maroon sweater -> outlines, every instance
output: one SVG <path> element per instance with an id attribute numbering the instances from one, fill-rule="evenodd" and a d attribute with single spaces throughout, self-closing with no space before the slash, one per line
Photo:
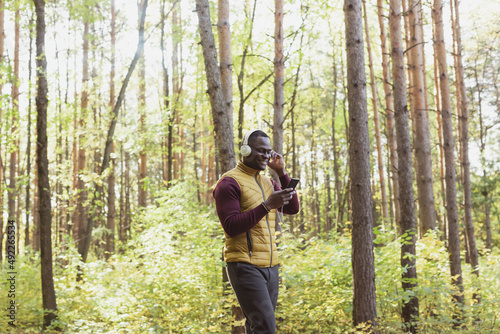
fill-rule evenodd
<path id="1" fill-rule="evenodd" d="M 243 213 L 240 212 L 240 205 L 241 191 L 237 182 L 232 177 L 224 177 L 218 184 L 213 192 L 216 204 L 216 210 L 222 226 L 225 232 L 231 237 L 244 233 L 252 228 L 268 213 L 262 204 L 253 209 Z M 294 193 L 291 201 L 287 205 L 283 206 L 283 213 L 290 214 L 295 214 L 299 212 L 299 203 L 297 193 Z M 280 183 L 287 186 L 290 181 L 290 177 L 286 174 L 280 178 Z M 282 190 L 272 179 L 275 191 Z"/>

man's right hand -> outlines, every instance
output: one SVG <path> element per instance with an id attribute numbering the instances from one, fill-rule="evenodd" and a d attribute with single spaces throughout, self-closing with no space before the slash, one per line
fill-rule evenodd
<path id="1" fill-rule="evenodd" d="M 291 188 L 286 188 L 286 189 L 278 191 L 274 191 L 267 199 L 265 203 L 269 209 L 275 209 L 284 206 L 288 204 L 292 198 L 294 193 L 295 193 L 295 190 Z"/>

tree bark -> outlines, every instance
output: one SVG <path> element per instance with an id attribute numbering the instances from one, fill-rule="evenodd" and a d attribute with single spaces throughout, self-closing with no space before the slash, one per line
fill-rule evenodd
<path id="1" fill-rule="evenodd" d="M 388 15 L 384 13 L 383 0 L 377 0 L 378 14 L 380 29 L 381 46 L 382 56 L 382 64 L 384 83 L 385 103 L 385 113 L 387 133 L 387 138 L 390 155 L 390 163 L 391 167 L 389 171 L 391 176 L 392 182 L 393 196 L 395 215 L 395 222 L 399 227 L 400 217 L 399 180 L 398 179 L 398 165 L 397 144 L 394 121 L 394 105 L 392 89 L 391 71 L 389 61 L 390 52 L 387 47 L 387 36 L 385 19 Z"/>
<path id="2" fill-rule="evenodd" d="M 86 232 L 87 209 L 84 205 L 87 199 L 87 190 L 83 176 L 85 169 L 86 160 L 85 137 L 84 131 L 80 131 L 78 138 L 77 169 L 77 186 L 76 219 L 73 223 L 76 230 L 76 242 L 80 255 L 82 255 L 84 251 L 84 242 L 83 242 Z M 80 129 L 85 129 L 88 103 L 88 93 L 89 71 L 88 57 L 89 49 L 89 22 L 86 18 L 84 23 L 83 44 L 82 87 L 81 98 L 81 107 L 79 123 Z"/>
<path id="3" fill-rule="evenodd" d="M 115 202 L 116 198 L 115 189 L 115 184 L 116 180 L 115 173 L 115 158 L 111 158 L 111 170 L 108 179 L 108 195 L 107 201 L 108 209 L 106 226 L 108 230 L 106 236 L 105 257 L 107 261 L 111 255 L 115 253 L 115 227 L 116 211 Z M 109 106 L 111 111 L 113 110 L 115 98 L 115 86 L 114 82 L 115 78 L 115 64 L 116 26 L 116 15 L 115 0 L 111 0 L 111 31 L 110 35 L 111 39 L 111 54 L 110 87 L 110 95 Z M 111 154 L 114 154 L 114 141 L 111 142 Z"/>
<path id="4" fill-rule="evenodd" d="M 414 108 L 413 112 L 415 125 L 415 136 L 413 142 L 413 146 L 415 150 L 417 175 L 417 183 L 419 210 L 421 233 L 423 235 L 436 227 L 436 216 L 433 187 L 430 136 L 426 109 L 425 96 L 426 92 L 424 87 L 423 48 L 423 39 L 421 27 L 422 22 L 421 13 L 421 4 L 420 0 L 411 0 L 409 12 L 410 44 L 409 49 L 411 62 L 409 66 L 412 72 L 412 86 L 410 90 L 410 94 L 413 101 Z"/>
<path id="5" fill-rule="evenodd" d="M 279 154 L 283 154 L 283 125 L 284 119 L 283 115 L 284 99 L 285 72 L 284 65 L 283 42 L 283 25 L 284 7 L 283 0 L 275 0 L 275 20 L 274 43 L 275 48 L 274 67 L 274 99 L 273 108 L 274 112 L 273 117 L 273 150 Z"/>
<path id="6" fill-rule="evenodd" d="M 138 205 L 140 208 L 146 206 L 147 197 L 146 186 L 144 183 L 147 176 L 147 162 L 146 147 L 147 143 L 146 124 L 146 72 L 145 68 L 146 64 L 144 50 L 142 49 L 139 61 L 139 104 L 138 108 L 140 115 L 139 125 L 140 141 L 139 164 L 138 187 Z M 143 8 L 141 2 L 138 5 L 139 25 L 141 20 Z"/>
<path id="7" fill-rule="evenodd" d="M 42 297 L 44 312 L 44 319 L 43 328 L 47 329 L 56 318 L 57 307 L 54 286 L 52 266 L 51 223 L 51 205 L 48 162 L 47 123 L 48 87 L 45 75 L 47 68 L 47 63 L 45 55 L 45 4 L 44 0 L 34 0 L 36 12 L 36 27 L 37 35 L 36 39 L 37 53 L 37 95 L 36 99 L 37 113 L 37 143 L 36 147 L 37 155 L 38 182 L 40 221 L 41 267 Z"/>
<path id="8" fill-rule="evenodd" d="M 15 148 L 10 152 L 10 162 L 9 163 L 8 219 L 16 220 L 16 232 L 18 231 L 18 220 L 16 220 L 16 197 L 18 192 L 17 190 L 16 180 L 17 180 L 16 170 L 17 171 L 17 160 L 19 155 L 18 122 L 19 122 L 18 114 L 19 115 L 19 39 L 20 39 L 20 13 L 18 8 L 19 4 L 14 4 L 16 7 L 14 17 L 15 25 L 14 27 L 14 67 L 13 67 L 13 79 L 12 79 L 11 98 L 12 98 L 12 122 L 10 127 L 10 139 Z M 18 242 L 18 238 L 16 238 L 16 242 Z"/>
<path id="9" fill-rule="evenodd" d="M 373 248 L 373 225 L 370 180 L 370 161 L 365 67 L 363 43 L 363 34 L 361 0 L 345 0 L 344 4 L 345 22 L 348 94 L 349 110 L 349 136 L 350 146 L 349 150 L 350 178 L 352 182 L 351 187 L 352 209 L 352 256 L 353 278 L 353 320 L 355 326 L 366 322 L 371 325 L 370 331 L 376 331 L 376 320 L 377 314 L 376 305 L 374 259 Z"/>
<path id="10" fill-rule="evenodd" d="M 408 108 L 403 45 L 401 29 L 401 2 L 397 0 L 390 0 L 390 9 L 389 21 L 390 29 L 391 53 L 393 64 L 392 72 L 393 76 L 394 111 L 395 115 L 397 143 L 398 165 L 398 174 L 400 197 L 400 227 L 402 235 L 401 256 L 401 265 L 404 269 L 402 275 L 402 286 L 405 291 L 413 291 L 416 287 L 416 237 L 417 231 L 416 227 L 413 188 L 412 151 Z M 405 329 L 412 333 L 417 333 L 417 328 L 414 322 L 419 316 L 419 300 L 415 295 L 411 295 L 410 299 L 402 305 L 402 317 L 405 325 Z"/>
<path id="11" fill-rule="evenodd" d="M 370 83 L 372 96 L 373 114 L 377 153 L 377 168 L 379 176 L 381 199 L 381 205 L 383 221 L 383 227 L 387 223 L 389 218 L 387 202 L 387 198 L 385 184 L 385 178 L 383 164 L 383 156 L 381 139 L 377 92 L 375 79 L 375 75 L 373 67 L 373 59 L 370 38 L 368 20 L 366 10 L 366 0 L 363 0 L 363 7 L 365 27 L 365 32 L 370 74 Z"/>
<path id="12" fill-rule="evenodd" d="M 212 115 L 219 158 L 222 174 L 236 166 L 234 148 L 233 127 L 229 120 L 227 113 L 227 105 L 225 102 L 217 60 L 217 56 L 210 17 L 208 0 L 196 0 L 196 9 L 199 21 L 199 30 L 207 80 L 208 91 L 212 111 Z"/>
<path id="13" fill-rule="evenodd" d="M 4 57 L 4 41 L 5 37 L 4 26 L 4 2 L 0 0 L 0 63 L 3 63 Z M 2 250 L 3 240 L 3 212 L 4 196 L 3 191 L 0 191 L 0 254 L 0 263 L 3 263 L 3 254 Z M 2 150 L 1 139 L 0 142 L 0 185 L 4 184 L 4 163 L 2 159 Z M 3 74 L 0 70 L 0 96 L 2 96 L 3 86 Z M 2 117 L 2 107 L 0 104 L 0 125 L 3 122 Z M 2 126 L 0 126 L 0 139 L 2 135 Z"/>
<path id="14" fill-rule="evenodd" d="M 218 21 L 217 25 L 219 36 L 220 67 L 222 88 L 225 101 L 227 105 L 227 111 L 230 124 L 233 124 L 233 105 L 232 100 L 233 96 L 232 85 L 232 68 L 231 45 L 231 37 L 229 19 L 229 0 L 219 0 L 218 5 Z"/>
<path id="15" fill-rule="evenodd" d="M 439 70 L 439 75 L 443 137 L 443 145 L 445 161 L 446 203 L 447 216 L 448 220 L 450 263 L 450 269 L 453 283 L 458 287 L 458 293 L 454 295 L 455 302 L 463 305 L 463 284 L 461 264 L 458 212 L 456 184 L 455 158 L 453 128 L 451 116 L 451 99 L 448 75 L 447 70 L 446 53 L 444 39 L 444 32 L 442 14 L 442 9 L 443 5 L 441 0 L 434 0 L 432 14 L 435 27 L 435 40 Z"/>
<path id="16" fill-rule="evenodd" d="M 457 0 L 454 0 L 455 4 L 455 28 L 454 35 L 456 40 L 457 50 L 456 56 L 457 58 L 457 68 L 459 85 L 461 98 L 460 101 L 461 117 L 460 121 L 461 127 L 461 135 L 460 140 L 462 144 L 462 157 L 464 204 L 465 224 L 470 255 L 472 270 L 476 277 L 479 277 L 479 264 L 478 253 L 475 238 L 474 228 L 472 220 L 472 200 L 470 175 L 469 144 L 469 137 L 468 133 L 469 121 L 469 113 L 468 100 L 466 88 L 462 58 L 462 53 L 461 30 L 459 18 L 459 4 Z M 473 298 L 475 302 L 480 302 L 480 296 L 475 291 Z"/>

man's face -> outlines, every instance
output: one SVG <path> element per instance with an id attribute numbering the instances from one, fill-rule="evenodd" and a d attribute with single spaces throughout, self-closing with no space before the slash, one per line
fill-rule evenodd
<path id="1" fill-rule="evenodd" d="M 243 157 L 243 163 L 249 167 L 258 170 L 265 170 L 271 156 L 271 151 L 272 151 L 270 139 L 267 137 L 263 137 L 259 136 L 259 137 L 253 139 L 251 143 L 247 144 L 252 148 L 250 156 Z"/>

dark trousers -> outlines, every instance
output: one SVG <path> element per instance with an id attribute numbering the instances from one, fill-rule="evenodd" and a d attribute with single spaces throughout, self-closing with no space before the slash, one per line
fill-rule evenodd
<path id="1" fill-rule="evenodd" d="M 279 274 L 278 265 L 267 268 L 261 268 L 251 264 L 242 262 L 229 262 L 226 268 L 231 285 L 244 314 L 246 318 L 246 330 L 247 334 L 274 334 L 276 325 L 275 316 L 275 311 L 278 299 L 279 283 Z"/>

